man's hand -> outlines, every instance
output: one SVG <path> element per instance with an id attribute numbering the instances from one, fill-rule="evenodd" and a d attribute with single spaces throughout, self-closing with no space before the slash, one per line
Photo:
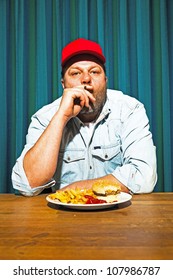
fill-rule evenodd
<path id="1" fill-rule="evenodd" d="M 81 86 L 77 86 L 79 87 L 69 88 L 65 88 L 63 93 L 62 98 L 58 112 L 58 113 L 62 115 L 66 121 L 67 121 L 79 114 L 80 112 L 84 107 L 89 108 L 90 104 L 95 102 L 95 98 L 89 90 L 91 87 L 91 91 L 92 90 L 91 86 L 85 86 L 87 87 Z"/>

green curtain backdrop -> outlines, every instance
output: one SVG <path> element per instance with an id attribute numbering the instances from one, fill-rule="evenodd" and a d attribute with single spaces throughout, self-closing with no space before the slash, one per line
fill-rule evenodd
<path id="1" fill-rule="evenodd" d="M 31 116 L 37 109 L 61 96 L 62 92 L 60 81 L 61 77 L 60 72 L 61 49 L 66 44 L 79 37 L 91 39 L 100 43 L 107 58 L 106 68 L 109 81 L 109 88 L 118 89 L 129 95 L 134 96 L 144 103 L 149 117 L 154 140 L 157 149 L 158 169 L 158 181 L 155 191 L 173 191 L 173 109 L 173 30 L 173 0 L 38 0 L 0 0 L 0 192 L 12 192 L 11 175 L 11 169 L 22 150 Z"/>

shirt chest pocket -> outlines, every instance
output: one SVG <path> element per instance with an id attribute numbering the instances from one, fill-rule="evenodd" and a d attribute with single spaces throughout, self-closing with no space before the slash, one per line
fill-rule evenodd
<path id="1" fill-rule="evenodd" d="M 68 150 L 64 152 L 60 152 L 60 157 L 64 159 L 62 160 L 66 163 L 70 163 L 68 164 L 72 163 L 82 160 L 86 159 L 85 158 L 85 151 L 83 150 Z"/>
<path id="2" fill-rule="evenodd" d="M 121 166 L 122 164 L 122 160 L 121 149 L 119 143 L 115 144 L 117 145 L 113 145 L 105 146 L 97 147 L 97 146 L 92 149 L 92 155 L 95 159 L 104 164 L 107 171 L 112 172 L 117 166 Z"/>
<path id="3" fill-rule="evenodd" d="M 66 151 L 61 150 L 59 154 L 58 163 L 56 173 L 56 180 L 59 181 L 63 181 L 67 183 L 65 184 L 69 184 L 71 182 L 79 180 L 81 173 L 84 169 L 85 150 L 81 150 L 71 149 Z"/>

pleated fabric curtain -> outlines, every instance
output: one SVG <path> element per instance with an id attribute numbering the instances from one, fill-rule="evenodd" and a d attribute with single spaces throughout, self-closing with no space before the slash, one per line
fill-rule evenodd
<path id="1" fill-rule="evenodd" d="M 173 109 L 173 34 L 172 30 L 173 22 L 173 0 L 168 0 L 0 0 L 0 127 L 0 192 L 13 192 L 11 181 L 11 171 L 16 159 L 20 154 L 25 143 L 25 138 L 32 114 L 44 105 L 53 101 L 62 94 L 61 82 L 61 53 L 62 47 L 74 39 L 81 37 L 96 41 L 101 44 L 107 60 L 106 66 L 109 88 L 118 89 L 131 96 L 138 98 L 145 106 L 149 118 L 154 141 L 157 148 L 158 170 L 158 181 L 155 191 L 173 191 Z"/>

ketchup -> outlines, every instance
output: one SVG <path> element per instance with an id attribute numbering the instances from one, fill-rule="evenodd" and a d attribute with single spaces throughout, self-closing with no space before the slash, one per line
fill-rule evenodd
<path id="1" fill-rule="evenodd" d="M 107 203 L 105 200 L 95 198 L 89 195 L 85 195 L 85 198 L 87 198 L 86 204 L 94 204 Z"/>

